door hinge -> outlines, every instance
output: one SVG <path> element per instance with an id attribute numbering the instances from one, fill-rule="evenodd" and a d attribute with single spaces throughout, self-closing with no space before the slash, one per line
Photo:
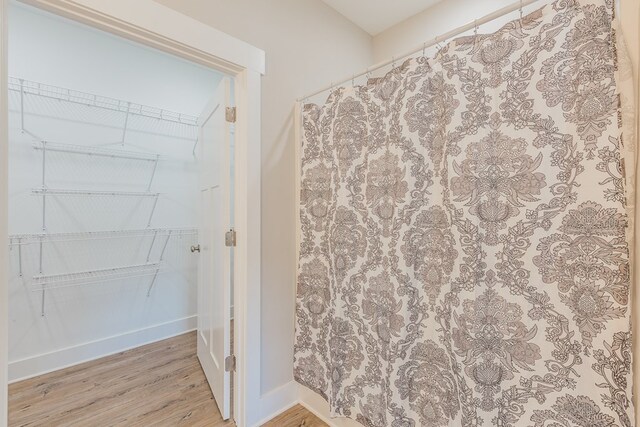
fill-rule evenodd
<path id="1" fill-rule="evenodd" d="M 228 247 L 235 247 L 236 245 L 236 233 L 234 229 L 231 229 L 225 233 L 225 245 Z"/>
<path id="2" fill-rule="evenodd" d="M 236 121 L 236 107 L 227 107 L 226 109 L 225 118 L 226 116 L 226 121 L 230 123 L 235 123 Z"/>
<path id="3" fill-rule="evenodd" d="M 230 355 L 225 358 L 225 371 L 228 372 L 235 372 L 236 370 L 236 359 L 235 355 Z"/>

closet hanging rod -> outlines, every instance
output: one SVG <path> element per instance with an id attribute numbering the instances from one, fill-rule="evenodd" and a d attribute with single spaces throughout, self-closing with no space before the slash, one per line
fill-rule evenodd
<path id="1" fill-rule="evenodd" d="M 135 160 L 154 162 L 162 158 L 157 154 L 149 154 L 122 150 L 110 149 L 98 146 L 88 146 L 58 143 L 46 141 L 35 143 L 33 145 L 35 150 L 41 150 L 45 149 L 49 152 L 61 152 L 66 153 L 100 157 L 118 158 L 122 159 Z"/>
<path id="2" fill-rule="evenodd" d="M 56 189 L 43 187 L 41 188 L 36 188 L 32 189 L 32 194 L 42 195 L 42 194 L 74 196 L 74 195 L 85 196 L 107 196 L 140 197 L 157 197 L 162 193 L 152 192 L 139 192 L 119 191 L 103 190 L 105 191 L 87 190 L 65 189 Z"/>
<path id="3" fill-rule="evenodd" d="M 297 102 L 303 102 L 307 99 L 322 93 L 328 91 L 345 83 L 356 79 L 408 57 L 435 45 L 437 45 L 459 35 L 475 28 L 483 24 L 487 23 L 530 5 L 540 0 L 521 0 L 500 9 L 492 13 L 438 36 L 431 40 L 424 43 L 408 52 L 385 61 L 368 68 L 365 71 L 352 75 L 302 97 L 298 98 Z"/>
<path id="4" fill-rule="evenodd" d="M 33 95 L 56 100 L 62 101 L 114 111 L 130 115 L 135 115 L 193 127 L 197 127 L 197 117 L 168 110 L 135 103 L 128 101 L 98 95 L 41 83 L 13 77 L 9 77 L 8 90 L 28 95 Z"/>

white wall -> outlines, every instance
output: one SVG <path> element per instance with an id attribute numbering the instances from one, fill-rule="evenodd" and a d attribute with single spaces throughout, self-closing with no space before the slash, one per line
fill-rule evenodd
<path id="1" fill-rule="evenodd" d="M 88 92 L 98 92 L 102 95 L 198 116 L 220 79 L 219 73 L 198 65 L 128 41 L 60 17 L 17 3 L 12 3 L 10 8 L 9 51 L 9 75 L 37 81 Z"/>
<path id="2" fill-rule="evenodd" d="M 639 30 L 640 26 L 640 0 L 619 0 L 620 6 L 620 10 L 619 17 L 625 37 L 629 52 L 631 58 L 637 75 L 638 71 L 638 64 L 640 52 L 640 34 Z"/>
<path id="3" fill-rule="evenodd" d="M 48 291 L 45 302 L 45 317 L 40 316 L 41 295 L 30 291 L 29 279 L 37 270 L 38 246 L 22 246 L 24 277 L 18 277 L 18 249 L 14 246 L 11 251 L 9 358 L 11 379 L 21 378 L 182 332 L 195 327 L 196 295 L 196 259 L 187 249 L 195 241 L 195 236 L 170 240 L 165 258 L 175 271 L 159 275 L 150 298 L 146 295 L 151 276 Z M 10 9 L 9 72 L 12 76 L 195 115 L 205 106 L 220 79 L 219 74 L 205 68 L 25 6 L 12 5 Z M 196 131 L 163 126 L 152 121 L 131 118 L 124 148 L 113 145 L 107 147 L 162 154 L 151 190 L 162 192 L 150 228 L 196 227 L 197 169 L 192 153 L 193 143 L 182 138 L 196 136 Z M 99 145 L 117 142 L 122 135 L 123 115 L 27 96 L 25 127 L 47 140 L 73 144 Z M 41 152 L 32 148 L 32 138 L 20 132 L 19 94 L 10 92 L 9 234 L 40 232 L 41 199 L 30 194 L 31 188 L 41 186 Z M 47 205 L 47 232 L 63 232 L 145 228 L 152 201 L 137 199 L 51 198 Z M 75 155 L 50 153 L 47 158 L 47 174 L 49 187 L 145 191 L 152 164 L 127 160 L 91 159 Z M 140 239 L 97 241 L 85 246 L 78 244 L 45 245 L 44 275 L 138 263 L 144 260 L 151 238 Z M 154 244 L 152 260 L 158 258 L 163 239 Z M 139 132 L 142 128 L 159 134 Z M 100 125 L 82 124 L 88 120 Z M 173 137 L 160 135 L 169 132 Z"/>
<path id="4" fill-rule="evenodd" d="M 295 276 L 294 151 L 293 111 L 296 98 L 371 64 L 372 53 L 370 36 L 319 0 L 272 0 L 266 1 L 244 0 L 157 0 L 158 2 L 177 10 L 266 51 L 267 72 L 263 79 L 262 126 L 262 327 L 261 389 L 264 394 L 292 381 Z"/>

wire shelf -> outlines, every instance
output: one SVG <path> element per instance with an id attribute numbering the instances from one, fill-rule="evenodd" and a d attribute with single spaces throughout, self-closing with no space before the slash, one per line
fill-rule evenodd
<path id="1" fill-rule="evenodd" d="M 41 178 L 30 192 L 41 198 L 41 232 L 11 235 L 8 242 L 11 252 L 10 263 L 16 279 L 30 290 L 41 293 L 41 316 L 45 315 L 45 298 L 47 290 L 110 282 L 120 282 L 126 286 L 148 282 L 147 297 L 151 294 L 160 273 L 184 274 L 192 284 L 197 258 L 188 249 L 197 243 L 197 230 L 193 228 L 150 228 L 151 223 L 162 193 L 151 190 L 160 160 L 174 156 L 172 147 L 168 157 L 159 155 L 169 148 L 174 139 L 197 141 L 197 117 L 117 99 L 11 77 L 8 84 L 14 108 L 12 118 L 21 122 L 11 130 L 19 130 L 30 139 L 42 160 Z M 81 231 L 84 219 L 105 218 L 107 224 L 90 223 Z M 133 180 L 131 170 L 142 171 Z M 97 210 L 100 216 L 92 215 L 90 209 Z M 63 125 L 51 127 L 52 120 Z M 149 280 L 129 280 L 146 276 Z"/>
<path id="2" fill-rule="evenodd" d="M 195 127 L 197 126 L 197 117 L 159 108 L 134 103 L 127 101 L 55 86 L 12 77 L 10 77 L 8 86 L 10 91 L 21 93 L 23 95 L 33 95 L 93 107 L 124 113 L 124 114 L 135 115 L 178 124 Z"/>
<path id="3" fill-rule="evenodd" d="M 107 190 L 105 191 L 65 189 L 59 189 L 47 188 L 41 187 L 43 188 L 36 188 L 32 189 L 32 193 L 38 195 L 51 195 L 74 196 L 110 196 L 133 197 L 158 197 L 161 193 L 153 192 L 140 192 L 118 191 L 113 191 Z"/>
<path id="4" fill-rule="evenodd" d="M 84 271 L 61 274 L 49 275 L 34 275 L 32 279 L 33 291 L 39 291 L 91 284 L 99 283 L 135 277 L 153 276 L 159 273 L 161 266 L 161 262 L 153 262 L 142 264 Z"/>
<path id="5" fill-rule="evenodd" d="M 125 238 L 166 237 L 170 235 L 174 237 L 198 235 L 198 230 L 194 228 L 155 228 L 151 229 L 144 229 L 124 230 L 102 231 L 75 232 L 67 233 L 39 233 L 15 234 L 9 236 L 9 242 L 10 246 L 21 245 L 38 244 L 42 242 L 56 243 L 61 242 L 70 242 L 90 240 L 100 240 Z"/>
<path id="6" fill-rule="evenodd" d="M 43 141 L 33 145 L 35 149 L 40 150 L 77 154 L 92 156 L 96 156 L 114 158 L 118 158 L 154 162 L 159 160 L 160 156 L 156 154 L 149 154 L 130 151 L 112 149 L 95 146 L 86 146 Z"/>

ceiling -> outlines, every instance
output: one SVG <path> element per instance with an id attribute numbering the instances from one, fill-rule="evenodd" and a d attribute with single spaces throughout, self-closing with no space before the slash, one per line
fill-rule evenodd
<path id="1" fill-rule="evenodd" d="M 436 4 L 442 0 L 322 0 L 327 4 L 373 36 Z"/>

